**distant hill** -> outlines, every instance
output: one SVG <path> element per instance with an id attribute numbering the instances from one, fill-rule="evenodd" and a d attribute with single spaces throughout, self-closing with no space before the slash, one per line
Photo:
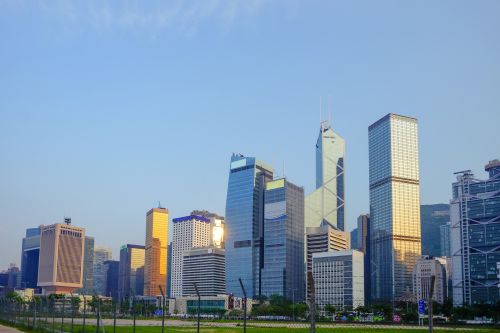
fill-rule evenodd
<path id="1" fill-rule="evenodd" d="M 440 226 L 447 223 L 450 219 L 449 212 L 449 204 L 435 204 L 433 205 L 421 205 L 421 226 L 422 248 L 422 255 L 441 256 L 440 231 Z"/>

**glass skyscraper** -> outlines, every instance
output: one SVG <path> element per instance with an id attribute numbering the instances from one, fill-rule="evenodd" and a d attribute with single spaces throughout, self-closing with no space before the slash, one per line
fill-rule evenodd
<path id="1" fill-rule="evenodd" d="M 320 130 L 316 145 L 316 190 L 308 195 L 305 202 L 305 223 L 306 227 L 318 227 L 324 223 L 328 223 L 335 228 L 343 231 L 345 227 L 345 208 L 344 185 L 344 164 L 345 142 L 343 138 L 332 130 L 331 126 L 327 122 L 322 122 L 320 126 Z"/>
<path id="2" fill-rule="evenodd" d="M 388 114 L 369 127 L 369 177 L 370 199 L 370 212 L 371 274 L 371 289 L 373 301 L 390 301 L 411 294 L 412 282 L 412 271 L 421 254 L 420 206 L 419 179 L 418 128 L 417 119 L 394 114 Z"/>
<path id="3" fill-rule="evenodd" d="M 26 288 L 37 288 L 38 273 L 39 263 L 40 241 L 40 227 L 32 228 L 26 229 L 26 235 L 22 242 L 21 274 L 21 287 Z"/>
<path id="4" fill-rule="evenodd" d="M 263 263 L 263 230 L 264 208 L 264 196 L 265 184 L 273 179 L 273 169 L 254 158 L 234 154 L 231 158 L 226 205 L 225 237 L 226 255 L 226 280 L 227 292 L 239 297 L 243 296 L 238 279 L 241 278 L 249 298 L 261 294 L 261 270 Z"/>
<path id="5" fill-rule="evenodd" d="M 275 295 L 280 295 L 290 300 L 300 301 L 304 299 L 304 225 L 304 190 L 283 178 L 267 183 L 265 192 L 264 221 L 264 263 L 262 271 L 262 295 L 268 296 Z"/>
<path id="6" fill-rule="evenodd" d="M 452 283 L 454 306 L 460 306 L 484 303 L 489 304 L 494 304 L 500 301 L 500 292 L 499 288 L 500 280 L 499 268 L 500 258 L 500 160 L 490 161 L 484 168 L 489 173 L 489 178 L 485 180 L 476 179 L 470 170 L 458 173 L 457 182 L 453 183 L 453 198 L 450 206 L 451 228 Z"/>

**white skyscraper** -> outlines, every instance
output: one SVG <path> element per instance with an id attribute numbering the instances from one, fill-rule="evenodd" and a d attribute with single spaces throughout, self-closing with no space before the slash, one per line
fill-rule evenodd
<path id="1" fill-rule="evenodd" d="M 192 215 L 173 219 L 172 259 L 171 268 L 171 297 L 177 297 L 182 296 L 182 283 L 183 259 L 184 255 L 190 252 L 193 248 L 200 247 L 205 247 L 209 246 L 212 238 L 212 227 L 209 219 L 200 216 Z"/>

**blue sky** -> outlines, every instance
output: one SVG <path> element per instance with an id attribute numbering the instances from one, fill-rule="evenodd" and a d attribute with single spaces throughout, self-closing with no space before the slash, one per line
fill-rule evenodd
<path id="1" fill-rule="evenodd" d="M 66 215 L 97 239 L 95 244 L 112 247 L 116 259 L 120 244 L 144 242 L 146 211 L 160 202 L 170 210 L 171 217 L 183 216 L 194 209 L 206 209 L 224 214 L 229 159 L 232 151 L 254 156 L 274 165 L 280 175 L 284 160 L 287 178 L 311 191 L 314 185 L 314 149 L 319 123 L 319 98 L 324 95 L 324 115 L 330 108 L 334 129 L 347 140 L 346 179 L 348 229 L 353 229 L 356 216 L 368 210 L 367 126 L 391 111 L 419 118 L 421 198 L 423 204 L 448 202 L 454 170 L 471 169 L 482 178 L 487 160 L 500 157 L 500 1 L 155 1 L 4 1 L 0 1 L 0 237 L 0 269 L 20 260 L 21 239 L 25 228 L 58 222 Z"/>

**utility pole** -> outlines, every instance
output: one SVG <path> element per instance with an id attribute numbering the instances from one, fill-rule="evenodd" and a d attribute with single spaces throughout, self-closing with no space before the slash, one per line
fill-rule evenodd
<path id="1" fill-rule="evenodd" d="M 315 333 L 315 326 L 316 308 L 315 295 L 315 291 L 314 280 L 312 272 L 308 272 L 309 289 L 310 295 L 310 301 L 309 299 L 310 305 L 309 311 L 310 315 L 310 333 Z"/>
<path id="2" fill-rule="evenodd" d="M 246 329 L 247 313 L 247 296 L 246 291 L 242 282 L 241 278 L 239 278 L 239 282 L 244 296 L 243 302 L 244 320 L 243 333 L 246 333 Z"/>
<path id="3" fill-rule="evenodd" d="M 433 331 L 433 327 L 432 308 L 432 301 L 434 290 L 435 279 L 435 275 L 432 275 L 430 279 L 430 288 L 428 306 L 428 317 L 429 329 L 429 333 L 432 333 Z"/>

